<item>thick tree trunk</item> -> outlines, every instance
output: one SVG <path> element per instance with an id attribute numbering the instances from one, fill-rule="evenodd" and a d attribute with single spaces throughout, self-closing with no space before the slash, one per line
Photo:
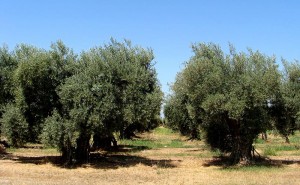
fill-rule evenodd
<path id="1" fill-rule="evenodd" d="M 126 129 L 125 124 L 122 120 L 122 119 L 119 118 L 117 121 L 119 122 L 117 123 L 121 123 L 119 129 L 119 139 L 125 139 L 125 127 Z"/>
<path id="2" fill-rule="evenodd" d="M 191 133 L 191 139 L 201 140 L 200 133 L 198 129 L 194 128 Z"/>
<path id="3" fill-rule="evenodd" d="M 228 126 L 229 126 L 232 137 L 232 145 L 231 154 L 230 156 L 232 164 L 236 164 L 241 162 L 245 163 L 249 163 L 252 159 L 253 158 L 252 153 L 253 149 L 252 142 L 253 144 L 253 139 L 244 135 L 241 135 L 240 124 L 238 120 L 234 120 L 230 119 L 228 121 Z"/>
<path id="4" fill-rule="evenodd" d="M 119 130 L 119 139 L 125 139 L 125 128 L 123 125 Z"/>
<path id="5" fill-rule="evenodd" d="M 90 138 L 90 135 L 83 133 L 82 132 L 77 140 L 77 146 L 75 152 L 75 157 L 76 163 L 85 163 L 89 161 L 90 150 L 90 146 L 89 142 Z"/>
<path id="6" fill-rule="evenodd" d="M 232 164 L 236 164 L 241 162 L 244 163 L 249 163 L 253 158 L 252 154 L 253 148 L 252 143 L 250 142 L 242 142 L 242 140 L 237 138 L 236 138 L 233 144 L 233 146 L 232 151 L 230 156 Z"/>
<path id="7" fill-rule="evenodd" d="M 62 157 L 62 162 L 66 163 L 67 164 L 71 164 L 73 163 L 74 155 L 74 149 L 76 148 L 72 147 L 71 142 L 67 139 L 66 143 L 64 143 L 62 149 L 61 147 Z"/>

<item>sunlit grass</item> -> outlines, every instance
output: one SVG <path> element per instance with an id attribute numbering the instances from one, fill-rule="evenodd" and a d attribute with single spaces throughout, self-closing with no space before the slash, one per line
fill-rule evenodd
<path id="1" fill-rule="evenodd" d="M 258 138 L 253 142 L 256 144 L 265 144 L 266 142 L 266 141 L 260 138 Z"/>
<path id="2" fill-rule="evenodd" d="M 185 145 L 184 141 L 178 140 L 180 139 L 175 139 L 167 141 L 163 140 L 156 140 L 156 141 L 144 139 L 136 139 L 132 140 L 124 139 L 125 140 L 121 140 L 118 142 L 122 145 L 138 146 L 142 146 L 150 149 L 165 148 L 187 148 L 192 146 L 186 145 Z"/>
<path id="3" fill-rule="evenodd" d="M 245 172 L 260 172 L 264 171 L 262 172 L 274 171 L 278 171 L 278 168 L 283 168 L 281 167 L 276 166 L 260 165 L 247 165 L 249 166 L 245 165 L 247 166 L 232 166 L 220 169 L 223 171 L 223 170 L 225 171 L 234 172 L 238 171 Z"/>
<path id="4" fill-rule="evenodd" d="M 276 152 L 275 148 L 271 147 L 266 147 L 263 152 L 264 152 L 264 155 L 267 156 L 276 156 L 277 154 L 277 150 Z"/>
<path id="5" fill-rule="evenodd" d="M 146 147 L 150 149 L 161 148 L 164 146 L 162 143 L 155 142 L 151 140 L 137 139 L 132 140 L 128 139 L 123 139 L 125 140 L 121 140 L 118 142 L 122 145 L 138 146 L 142 146 Z"/>
<path id="6" fill-rule="evenodd" d="M 269 131 L 268 134 L 268 139 L 269 140 L 265 141 L 260 138 L 257 138 L 254 143 L 256 149 L 260 150 L 262 152 L 261 154 L 267 157 L 268 156 L 284 156 L 299 155 L 300 153 L 300 133 L 299 131 L 295 132 L 295 134 L 289 136 L 290 143 L 286 143 L 284 138 L 282 136 L 275 132 Z"/>
<path id="7" fill-rule="evenodd" d="M 22 154 L 26 155 L 27 154 L 46 155 L 59 155 L 59 153 L 57 149 L 56 148 L 46 147 L 42 147 L 44 146 L 40 144 L 36 144 L 28 143 L 23 147 L 17 148 L 11 147 L 6 149 L 7 152 L 9 153 Z"/>
<path id="8" fill-rule="evenodd" d="M 295 132 L 295 134 L 290 136 L 289 138 L 291 143 L 294 143 L 300 145 L 300 131 L 296 131 L 298 132 Z"/>
<path id="9" fill-rule="evenodd" d="M 168 148 L 189 148 L 194 147 L 196 146 L 187 143 L 178 133 L 174 133 L 171 129 L 163 127 L 158 127 L 151 132 L 151 135 L 156 138 L 155 139 L 151 138 L 147 139 L 148 138 L 139 139 L 141 138 L 127 139 L 121 140 L 118 142 L 122 145 L 138 146 L 142 146 L 147 148 L 149 149 Z"/>
<path id="10" fill-rule="evenodd" d="M 171 135 L 175 133 L 170 129 L 163 127 L 158 127 L 154 129 L 153 132 L 154 134 L 163 135 Z"/>

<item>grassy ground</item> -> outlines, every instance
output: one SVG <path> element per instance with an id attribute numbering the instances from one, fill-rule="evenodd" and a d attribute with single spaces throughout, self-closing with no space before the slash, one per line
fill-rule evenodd
<path id="1" fill-rule="evenodd" d="M 283 139 L 279 136 L 270 134 L 267 142 L 259 139 L 255 142 L 255 146 L 261 155 L 268 154 L 269 160 L 250 166 L 242 166 L 228 167 L 223 165 L 217 157 L 219 152 L 210 152 L 202 141 L 190 141 L 166 128 L 160 127 L 151 132 L 139 135 L 137 139 L 119 141 L 120 149 L 117 151 L 106 152 L 100 151 L 91 155 L 91 162 L 85 165 L 70 167 L 61 166 L 58 162 L 59 156 L 55 149 L 44 149 L 38 145 L 29 145 L 25 148 L 8 150 L 9 154 L 0 156 L 0 184 L 90 184 L 253 184 L 257 185 L 262 184 L 300 184 L 300 132 L 290 138 L 291 144 L 285 144 Z"/>

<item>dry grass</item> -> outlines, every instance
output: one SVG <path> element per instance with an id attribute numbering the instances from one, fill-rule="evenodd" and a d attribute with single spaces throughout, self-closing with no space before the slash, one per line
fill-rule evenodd
<path id="1" fill-rule="evenodd" d="M 133 147 L 127 146 L 123 146 L 119 152 L 103 152 L 94 154 L 90 164 L 84 165 L 79 167 L 67 168 L 56 163 L 58 153 L 51 149 L 45 149 L 31 147 L 24 149 L 9 150 L 10 154 L 0 156 L 0 184 L 6 185 L 15 184 L 70 184 L 74 185 L 78 184 L 142 184 L 203 184 L 253 184 L 257 185 L 264 184 L 300 184 L 300 156 L 275 156 L 271 158 L 270 162 L 265 162 L 258 165 L 246 167 L 241 166 L 231 167 L 226 167 L 221 164 L 217 158 L 214 158 L 215 153 L 209 152 L 202 142 L 196 141 L 185 141 L 185 138 L 173 133 L 166 134 L 154 133 L 140 135 L 142 139 L 150 139 L 156 142 L 166 143 L 169 138 L 183 141 L 186 147 L 180 148 L 173 148 L 169 145 L 155 148 L 142 148 L 132 151 Z"/>

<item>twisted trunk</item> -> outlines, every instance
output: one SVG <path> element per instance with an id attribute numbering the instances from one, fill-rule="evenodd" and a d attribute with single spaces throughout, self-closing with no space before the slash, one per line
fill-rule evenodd
<path id="1" fill-rule="evenodd" d="M 248 163 L 253 159 L 253 155 L 252 154 L 253 148 L 252 144 L 253 142 L 253 138 L 251 138 L 244 134 L 241 134 L 241 131 L 240 124 L 239 120 L 228 119 L 228 123 L 227 121 L 231 134 L 232 138 L 232 147 L 230 156 L 232 164 L 236 164 L 242 162 Z"/>
<path id="2" fill-rule="evenodd" d="M 64 163 L 68 164 L 72 164 L 74 157 L 74 149 L 76 148 L 72 147 L 71 141 L 68 138 L 65 144 L 64 142 L 61 146 L 62 146 L 61 150 L 62 156 L 61 158 Z"/>
<path id="3" fill-rule="evenodd" d="M 85 163 L 89 161 L 90 147 L 89 141 L 90 139 L 90 135 L 85 133 L 81 133 L 78 139 L 77 140 L 77 146 L 75 152 L 75 159 L 77 163 Z"/>

